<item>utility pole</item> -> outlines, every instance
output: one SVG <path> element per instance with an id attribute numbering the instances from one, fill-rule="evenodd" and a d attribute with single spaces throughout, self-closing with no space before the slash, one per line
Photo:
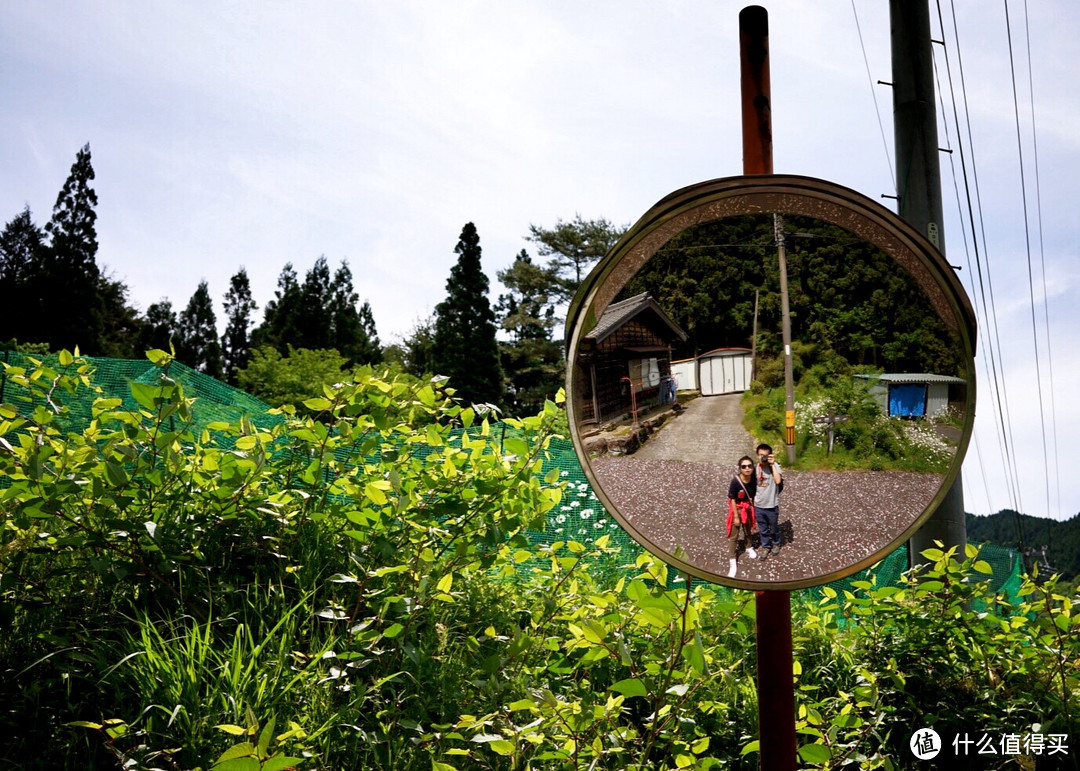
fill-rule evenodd
<path id="1" fill-rule="evenodd" d="M 897 161 L 897 190 L 900 216 L 928 238 L 944 254 L 943 216 L 930 27 L 929 0 L 890 0 L 890 12 L 895 145 Z M 935 546 L 934 541 L 942 542 L 946 550 L 955 545 L 959 559 L 965 559 L 966 529 L 961 476 L 958 476 L 936 511 L 909 541 L 909 566 L 914 567 L 927 562 L 920 552 Z"/>
<path id="2" fill-rule="evenodd" d="M 784 349 L 784 365 L 786 400 L 785 427 L 785 439 L 787 462 L 792 465 L 795 461 L 795 412 L 789 300 L 786 254 L 786 243 L 782 217 L 774 213 L 774 232 L 778 253 L 778 264 L 781 299 L 782 325 L 782 341 Z"/>

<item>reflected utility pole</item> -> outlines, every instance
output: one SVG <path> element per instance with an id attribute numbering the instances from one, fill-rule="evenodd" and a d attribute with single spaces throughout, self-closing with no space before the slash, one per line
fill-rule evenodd
<path id="1" fill-rule="evenodd" d="M 778 252 L 779 279 L 780 283 L 782 322 L 782 340 L 784 348 L 784 364 L 786 399 L 785 428 L 785 441 L 788 464 L 793 464 L 796 458 L 795 447 L 795 412 L 789 299 L 786 258 L 786 243 L 782 217 L 774 212 L 774 234 Z"/>

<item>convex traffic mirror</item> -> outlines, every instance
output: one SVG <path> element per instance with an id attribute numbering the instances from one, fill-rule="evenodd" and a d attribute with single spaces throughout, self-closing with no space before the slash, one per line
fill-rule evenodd
<path id="1" fill-rule="evenodd" d="M 753 176 L 719 179 L 684 188 L 656 203 L 585 279 L 568 312 L 567 408 L 574 447 L 598 498 L 634 539 L 672 566 L 717 583 L 746 588 L 799 588 L 836 580 L 873 564 L 905 542 L 934 511 L 959 473 L 974 418 L 974 316 L 961 284 L 937 248 L 893 213 L 858 193 L 821 180 L 791 176 Z M 784 354 L 779 266 L 782 247 L 786 265 L 795 415 L 795 463 L 787 463 Z M 760 509 L 778 502 L 775 527 L 759 514 L 757 532 L 739 526 L 747 508 L 728 505 L 731 494 L 736 502 L 756 498 Z M 777 485 L 771 465 L 758 463 L 759 444 L 770 444 L 783 486 Z"/>

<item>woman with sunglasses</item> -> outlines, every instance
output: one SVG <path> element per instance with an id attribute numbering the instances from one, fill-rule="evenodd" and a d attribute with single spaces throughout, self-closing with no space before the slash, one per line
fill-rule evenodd
<path id="1" fill-rule="evenodd" d="M 751 559 L 757 559 L 757 554 L 751 543 L 751 533 L 756 527 L 754 500 L 756 492 L 755 463 L 751 457 L 743 456 L 738 463 L 738 473 L 729 486 L 726 528 L 728 538 L 730 567 L 727 577 L 734 578 L 737 572 L 737 550 L 740 533 L 744 534 L 746 543 L 746 552 Z"/>

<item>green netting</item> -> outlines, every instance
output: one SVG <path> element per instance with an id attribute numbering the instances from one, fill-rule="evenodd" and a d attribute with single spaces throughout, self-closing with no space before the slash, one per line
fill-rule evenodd
<path id="1" fill-rule="evenodd" d="M 527 535 L 534 545 L 573 540 L 589 545 L 603 535 L 609 536 L 609 545 L 618 549 L 600 568 L 602 573 L 621 576 L 643 550 L 605 509 L 594 493 L 570 442 L 563 439 L 553 439 L 544 461 L 542 474 L 557 467 L 566 486 L 562 503 L 549 515 L 543 531 L 530 531 Z M 261 428 L 281 422 L 282 416 L 268 414 L 270 406 L 248 394 L 177 362 L 172 362 L 164 376 L 182 384 L 186 394 L 195 398 L 193 429 L 200 430 L 217 421 L 234 422 L 245 416 Z M 121 399 L 127 409 L 138 409 L 129 387 L 132 382 L 156 384 L 163 372 L 147 360 L 123 360 L 85 357 L 94 369 L 93 382 L 102 389 L 104 397 Z M 1022 582 L 1023 563 L 1015 550 L 993 545 L 983 545 L 980 557 L 992 566 L 991 587 L 1011 602 Z M 878 586 L 898 585 L 901 574 L 908 569 L 907 545 L 904 545 L 867 570 L 828 585 L 840 592 L 853 589 L 853 583 L 875 577 Z M 90 421 L 92 399 L 89 395 L 58 393 L 52 398 L 70 409 L 64 429 L 80 432 Z M 5 379 L 0 384 L 0 402 L 26 398 L 26 391 Z M 34 366 L 29 355 L 5 351 L 2 359 L 11 365 L 29 369 Z M 502 440 L 521 436 L 519 429 L 500 423 L 491 428 L 492 436 Z M 58 370 L 63 370 L 56 355 L 32 357 Z M 821 586 L 799 592 L 808 599 L 822 597 Z M 423 452 L 431 450 L 418 444 L 413 451 Z"/>

